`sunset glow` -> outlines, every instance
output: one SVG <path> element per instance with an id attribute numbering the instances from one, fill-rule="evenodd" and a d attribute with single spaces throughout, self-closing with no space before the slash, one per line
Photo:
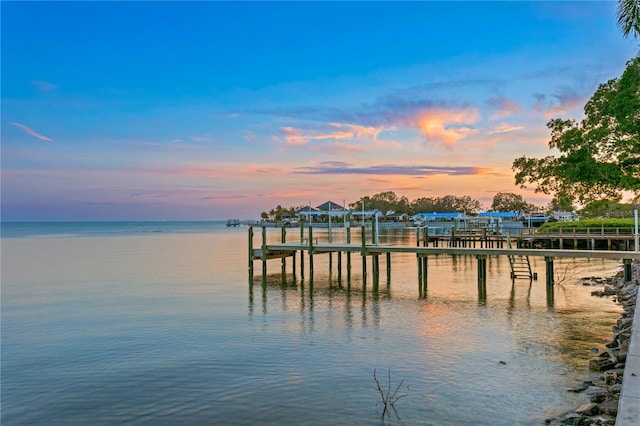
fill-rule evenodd
<path id="1" fill-rule="evenodd" d="M 551 197 L 515 186 L 511 163 L 521 155 L 541 157 L 549 154 L 547 121 L 551 118 L 581 118 L 584 105 L 600 84 L 619 76 L 630 58 L 637 54 L 637 42 L 623 38 L 616 25 L 615 2 L 323 2 L 227 2 L 2 2 L 2 220 L 222 220 L 230 218 L 254 219 L 275 206 L 318 205 L 328 200 L 355 202 L 362 196 L 390 190 L 408 198 L 469 195 L 489 207 L 496 192 L 517 192 L 533 203 L 544 206 Z"/>

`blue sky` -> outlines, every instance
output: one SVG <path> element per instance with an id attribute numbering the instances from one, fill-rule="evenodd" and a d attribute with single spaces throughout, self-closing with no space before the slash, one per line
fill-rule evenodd
<path id="1" fill-rule="evenodd" d="M 621 75 L 627 61 L 638 53 L 638 40 L 624 39 L 616 25 L 616 2 L 254 2 L 1 2 L 1 78 L 2 220 L 207 220 L 256 217 L 275 206 L 319 205 L 327 200 L 354 202 L 362 196 L 390 190 L 412 199 L 446 195 L 471 195 L 488 207 L 496 192 L 520 192 L 528 201 L 544 206 L 550 198 L 515 187 L 511 163 L 519 156 L 548 156 L 549 118 L 581 118 L 583 107 L 598 85 Z"/>

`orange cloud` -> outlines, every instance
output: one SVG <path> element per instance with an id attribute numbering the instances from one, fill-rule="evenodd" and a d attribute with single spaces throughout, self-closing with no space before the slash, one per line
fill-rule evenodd
<path id="1" fill-rule="evenodd" d="M 476 132 L 474 128 L 463 126 L 466 125 L 476 123 L 480 117 L 477 109 L 461 109 L 456 111 L 436 108 L 420 111 L 415 117 L 411 118 L 409 124 L 419 129 L 427 138 L 427 140 L 439 143 L 450 149 L 458 141 Z"/>
<path id="2" fill-rule="evenodd" d="M 351 134 L 356 137 L 367 137 L 371 138 L 375 140 L 378 136 L 382 129 L 383 128 L 369 127 L 358 125 L 345 124 L 333 122 L 334 123 L 328 123 L 330 127 L 338 129 L 344 129 Z"/>
<path id="3" fill-rule="evenodd" d="M 297 146 L 306 144 L 307 140 L 303 137 L 301 131 L 293 128 L 293 127 L 288 126 L 286 127 L 281 127 L 280 130 L 284 135 L 285 140 L 289 146 Z"/>
<path id="4" fill-rule="evenodd" d="M 281 127 L 280 130 L 284 135 L 284 139 L 289 146 L 297 146 L 304 145 L 313 140 L 335 140 L 344 139 L 367 138 L 376 139 L 382 128 L 378 128 L 332 122 L 328 124 L 329 128 L 339 130 L 326 132 L 321 129 L 297 129 L 290 126 Z"/>

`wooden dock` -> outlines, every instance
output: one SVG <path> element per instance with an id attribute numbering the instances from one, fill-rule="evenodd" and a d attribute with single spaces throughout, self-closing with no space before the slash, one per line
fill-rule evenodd
<path id="1" fill-rule="evenodd" d="M 486 261 L 489 256 L 503 256 L 524 257 L 535 256 L 544 258 L 546 275 L 547 297 L 553 297 L 554 271 L 554 258 L 589 258 L 622 260 L 625 280 L 631 280 L 631 261 L 640 261 L 640 252 L 627 250 L 611 250 L 548 248 L 523 247 L 523 240 L 519 240 L 517 247 L 508 247 L 509 237 L 488 239 L 486 235 L 482 238 L 472 238 L 468 235 L 463 239 L 445 241 L 440 238 L 429 238 L 427 233 L 417 232 L 416 246 L 374 244 L 377 239 L 374 228 L 370 244 L 366 240 L 365 227 L 360 227 L 361 243 L 351 243 L 351 229 L 346 229 L 346 243 L 333 243 L 329 235 L 329 242 L 319 242 L 313 235 L 313 228 L 307 228 L 307 236 L 302 227 L 300 231 L 300 238 L 292 242 L 286 242 L 287 229 L 281 228 L 281 242 L 267 244 L 266 227 L 262 227 L 262 235 L 260 247 L 254 248 L 254 234 L 253 227 L 249 227 L 249 260 L 248 264 L 250 283 L 253 284 L 254 268 L 254 261 L 261 260 L 263 279 L 267 274 L 267 261 L 271 259 L 281 259 L 282 273 L 286 270 L 286 258 L 293 257 L 293 273 L 296 274 L 296 253 L 300 254 L 300 274 L 304 279 L 304 261 L 306 252 L 310 279 L 312 283 L 314 270 L 314 256 L 321 254 L 329 254 L 329 268 L 332 268 L 332 254 L 337 253 L 338 269 L 338 280 L 342 275 L 342 253 L 346 255 L 347 273 L 350 278 L 352 263 L 351 254 L 360 254 L 362 261 L 362 279 L 365 286 L 367 278 L 367 257 L 371 258 L 374 286 L 378 285 L 380 269 L 379 264 L 379 257 L 384 255 L 386 259 L 386 269 L 388 282 L 391 274 L 391 254 L 396 253 L 414 253 L 418 260 L 418 279 L 420 295 L 427 293 L 428 256 L 437 255 L 460 255 L 475 256 L 477 260 L 478 289 L 480 297 L 486 296 Z M 512 274 L 513 279 L 518 278 Z"/>

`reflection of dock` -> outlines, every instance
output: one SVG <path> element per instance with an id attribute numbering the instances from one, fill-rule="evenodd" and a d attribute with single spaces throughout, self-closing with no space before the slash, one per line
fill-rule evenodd
<path id="1" fill-rule="evenodd" d="M 416 255 L 418 260 L 418 278 L 420 294 L 426 294 L 428 266 L 428 257 L 434 255 L 466 255 L 475 256 L 477 260 L 477 276 L 479 294 L 482 299 L 486 294 L 486 264 L 488 256 L 533 256 L 544 257 L 546 266 L 547 296 L 553 298 L 554 270 L 554 258 L 583 258 L 618 259 L 623 261 L 625 281 L 631 279 L 631 260 L 640 260 L 640 252 L 613 250 L 585 250 L 550 248 L 523 248 L 521 242 L 517 248 L 510 248 L 499 239 L 474 239 L 460 235 L 460 239 L 452 238 L 447 240 L 431 238 L 425 233 L 417 232 L 417 244 L 413 246 L 383 245 L 372 243 L 378 240 L 373 228 L 371 243 L 366 242 L 365 227 L 360 228 L 360 243 L 351 243 L 351 229 L 346 229 L 346 243 L 339 243 L 327 242 L 319 242 L 313 235 L 313 228 L 308 228 L 306 237 L 302 227 L 299 240 L 292 242 L 286 242 L 286 229 L 282 229 L 280 242 L 267 244 L 266 228 L 262 226 L 262 240 L 259 248 L 254 248 L 254 238 L 253 227 L 249 227 L 249 266 L 250 282 L 253 284 L 254 260 L 262 260 L 262 273 L 264 278 L 267 274 L 267 261 L 271 259 L 281 259 L 282 273 L 286 270 L 286 258 L 291 257 L 293 261 L 293 274 L 296 275 L 296 253 L 300 253 L 299 262 L 301 278 L 305 276 L 305 251 L 308 259 L 308 271 L 312 282 L 314 270 L 314 256 L 320 254 L 329 254 L 329 269 L 333 268 L 333 254 L 337 255 L 337 271 L 339 281 L 342 276 L 342 254 L 346 256 L 347 276 L 350 280 L 352 254 L 360 254 L 362 261 L 362 279 L 365 286 L 367 277 L 367 256 L 371 259 L 374 288 L 378 285 L 380 272 L 379 257 L 385 255 L 387 279 L 389 281 L 391 273 L 391 254 L 396 253 L 411 253 Z"/>

